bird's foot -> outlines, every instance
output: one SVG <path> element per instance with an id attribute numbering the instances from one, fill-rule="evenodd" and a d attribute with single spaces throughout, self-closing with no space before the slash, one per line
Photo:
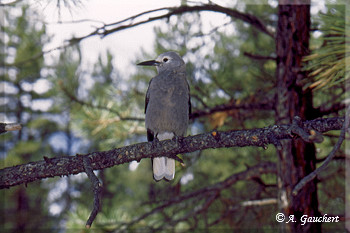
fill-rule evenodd
<path id="1" fill-rule="evenodd" d="M 172 140 L 174 140 L 175 141 L 178 148 L 185 146 L 183 145 L 183 141 L 185 137 L 181 136 L 179 136 L 175 135 Z"/>
<path id="2" fill-rule="evenodd" d="M 184 143 L 183 141 L 185 137 L 181 136 L 179 136 L 175 135 L 172 140 L 176 142 L 177 149 L 178 148 L 184 147 Z M 176 155 L 174 155 L 173 158 L 174 159 L 179 162 L 180 162 L 180 164 L 184 166 L 184 162 L 181 158 Z"/>
<path id="3" fill-rule="evenodd" d="M 160 142 L 158 138 L 155 137 L 152 142 L 152 146 L 151 144 L 152 148 L 152 149 L 156 149 L 158 146 L 159 142 Z"/>

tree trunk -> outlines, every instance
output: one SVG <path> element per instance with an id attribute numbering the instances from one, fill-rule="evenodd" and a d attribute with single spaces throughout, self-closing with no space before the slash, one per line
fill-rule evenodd
<path id="1" fill-rule="evenodd" d="M 311 119 L 313 114 L 312 99 L 312 93 L 303 91 L 299 81 L 307 75 L 301 70 L 302 66 L 302 58 L 309 53 L 310 8 L 310 1 L 286 0 L 280 0 L 278 10 L 278 26 L 276 39 L 277 67 L 276 75 L 277 79 L 276 110 L 276 118 L 277 124 L 287 124 L 292 122 L 294 116 L 300 116 L 303 120 L 307 120 Z M 321 232 L 321 227 L 320 223 L 308 223 L 301 225 L 300 219 L 302 215 L 315 216 L 319 216 L 316 181 L 309 182 L 296 196 L 292 196 L 292 191 L 295 185 L 305 176 L 314 170 L 316 162 L 315 151 L 315 146 L 311 143 L 306 143 L 300 139 L 282 141 L 282 150 L 278 151 L 279 160 L 278 167 L 279 211 L 285 215 L 286 219 L 281 225 L 282 231 L 293 232 Z M 285 223 L 294 215 L 293 222 Z"/>

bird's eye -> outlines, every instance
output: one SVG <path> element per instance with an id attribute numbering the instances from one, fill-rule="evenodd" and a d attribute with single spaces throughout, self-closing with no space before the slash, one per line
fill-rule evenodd
<path id="1" fill-rule="evenodd" d="M 163 61 L 163 62 L 167 62 L 169 59 L 168 58 L 164 58 Z"/>

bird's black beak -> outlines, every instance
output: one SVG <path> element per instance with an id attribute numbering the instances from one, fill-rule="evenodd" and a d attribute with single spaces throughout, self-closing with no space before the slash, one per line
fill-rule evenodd
<path id="1" fill-rule="evenodd" d="M 151 61 L 145 61 L 137 64 L 137 65 L 144 66 L 157 66 L 161 63 L 160 62 L 153 60 L 149 60 Z"/>

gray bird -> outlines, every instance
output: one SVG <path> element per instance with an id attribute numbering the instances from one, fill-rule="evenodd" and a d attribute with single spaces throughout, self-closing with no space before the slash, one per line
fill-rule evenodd
<path id="1" fill-rule="evenodd" d="M 159 74 L 151 79 L 146 95 L 145 104 L 145 124 L 147 131 L 147 137 L 148 141 L 173 139 L 175 136 L 176 140 L 185 135 L 188 126 L 189 116 L 191 110 L 189 86 L 186 77 L 186 67 L 184 62 L 180 56 L 174 52 L 167 52 L 160 55 L 154 60 L 142 62 L 136 65 L 152 66 L 156 66 L 158 73 Z M 152 159 L 153 177 L 157 182 L 164 178 L 167 181 L 174 179 L 175 171 L 175 160 L 167 157 L 160 157 Z"/>

